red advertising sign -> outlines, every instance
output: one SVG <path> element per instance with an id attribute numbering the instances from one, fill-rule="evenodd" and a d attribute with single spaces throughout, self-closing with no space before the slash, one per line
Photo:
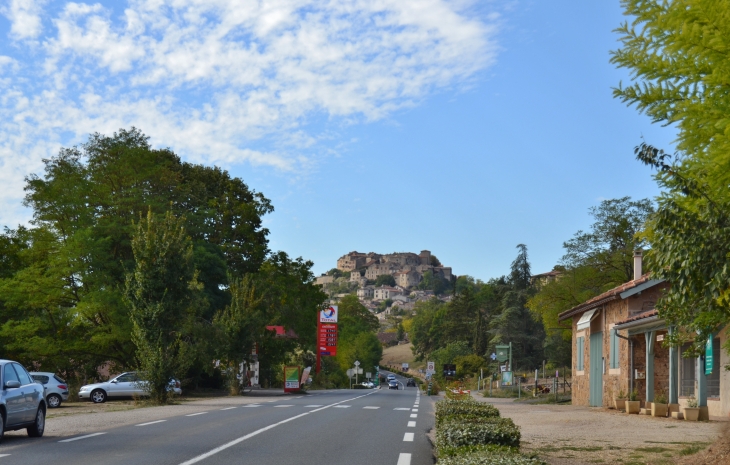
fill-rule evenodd
<path id="1" fill-rule="evenodd" d="M 330 356 L 335 356 L 337 352 L 338 326 L 336 323 L 320 323 L 318 326 L 318 341 L 319 355 Z"/>

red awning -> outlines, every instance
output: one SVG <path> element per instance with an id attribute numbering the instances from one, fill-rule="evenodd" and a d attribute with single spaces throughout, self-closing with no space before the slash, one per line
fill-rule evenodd
<path id="1" fill-rule="evenodd" d="M 275 332 L 274 338 L 289 338 L 294 339 L 299 337 L 292 329 L 285 330 L 284 326 L 270 325 L 272 326 L 266 326 L 267 330 Z"/>

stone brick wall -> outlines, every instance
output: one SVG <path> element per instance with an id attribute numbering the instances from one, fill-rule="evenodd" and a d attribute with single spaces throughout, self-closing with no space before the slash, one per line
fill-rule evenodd
<path id="1" fill-rule="evenodd" d="M 657 341 L 655 336 L 654 345 L 654 390 L 655 396 L 663 390 L 666 397 L 668 397 L 669 385 L 669 349 L 663 346 L 663 342 Z M 634 342 L 634 367 L 637 371 L 646 373 L 646 342 L 644 334 L 631 337 Z M 638 392 L 642 405 L 646 402 L 646 379 L 634 379 L 634 387 Z M 666 338 L 666 331 L 658 331 L 655 335 L 664 335 Z"/>

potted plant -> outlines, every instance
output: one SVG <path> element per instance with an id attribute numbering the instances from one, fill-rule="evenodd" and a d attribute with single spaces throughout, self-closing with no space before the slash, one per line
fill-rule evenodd
<path id="1" fill-rule="evenodd" d="M 693 396 L 688 399 L 687 405 L 684 409 L 684 416 L 685 420 L 693 421 L 697 421 L 699 416 L 699 410 L 697 403 L 697 401 L 694 396 Z"/>
<path id="2" fill-rule="evenodd" d="M 651 407 L 651 412 L 652 416 L 657 417 L 666 417 L 668 408 L 667 397 L 664 390 L 662 390 L 656 395 Z"/>
<path id="3" fill-rule="evenodd" d="M 631 414 L 638 414 L 640 410 L 640 402 L 638 399 L 638 392 L 635 388 L 629 395 L 629 400 L 625 401 L 625 405 L 626 413 Z"/>
<path id="4" fill-rule="evenodd" d="M 614 399 L 614 405 L 617 410 L 625 410 L 626 395 L 624 391 L 623 390 L 619 390 L 618 394 Z"/>

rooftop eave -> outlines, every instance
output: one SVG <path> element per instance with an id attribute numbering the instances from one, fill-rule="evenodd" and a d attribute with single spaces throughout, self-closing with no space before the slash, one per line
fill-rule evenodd
<path id="1" fill-rule="evenodd" d="M 621 298 L 617 295 L 612 295 L 597 301 L 592 302 L 583 306 L 578 306 L 559 314 L 559 321 L 564 321 L 577 315 L 601 306 L 611 301 Z"/>

